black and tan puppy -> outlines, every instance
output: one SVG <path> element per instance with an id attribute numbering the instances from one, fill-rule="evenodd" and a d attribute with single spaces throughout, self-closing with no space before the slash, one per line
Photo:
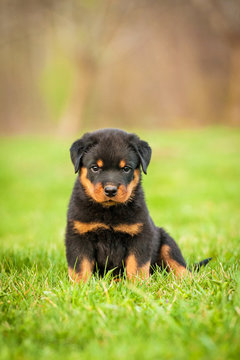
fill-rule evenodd
<path id="1" fill-rule="evenodd" d="M 141 184 L 141 169 L 146 174 L 151 157 L 151 149 L 147 142 L 140 140 L 136 135 L 115 129 L 106 129 L 86 134 L 80 139 L 74 142 L 70 150 L 72 162 L 78 175 L 73 189 L 68 212 L 66 234 L 66 252 L 70 279 L 78 281 L 86 281 L 97 269 L 101 275 L 112 268 L 115 275 L 122 274 L 125 267 L 128 278 L 148 278 L 154 265 L 163 266 L 181 276 L 187 272 L 185 261 L 177 244 L 163 229 L 155 226 L 149 214 L 144 198 L 143 190 Z M 208 263 L 207 259 L 198 265 Z"/>

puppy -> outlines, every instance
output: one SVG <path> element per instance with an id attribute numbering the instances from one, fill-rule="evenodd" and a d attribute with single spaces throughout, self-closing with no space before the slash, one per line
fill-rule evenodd
<path id="1" fill-rule="evenodd" d="M 85 281 L 97 270 L 102 277 L 107 270 L 112 270 L 114 275 L 118 276 L 126 272 L 127 278 L 132 279 L 139 278 L 144 279 L 148 278 L 156 265 L 163 267 L 179 276 L 187 273 L 186 263 L 176 242 L 161 228 L 155 226 L 150 216 L 144 199 L 144 195 L 141 183 L 141 170 L 145 175 L 151 158 L 151 149 L 147 142 L 140 140 L 138 136 L 118 129 L 104 129 L 90 133 L 86 133 L 83 137 L 72 144 L 70 152 L 75 171 L 78 175 L 73 190 L 68 210 L 65 245 L 70 279 L 74 281 Z M 197 266 L 205 265 L 210 259 L 201 261 Z"/>

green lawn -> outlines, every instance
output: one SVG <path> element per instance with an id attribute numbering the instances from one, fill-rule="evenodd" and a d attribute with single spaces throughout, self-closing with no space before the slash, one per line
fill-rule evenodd
<path id="1" fill-rule="evenodd" d="M 0 359 L 20 359 L 115 359 L 163 359 L 240 359 L 240 273 L 239 264 L 240 242 L 240 129 L 212 128 L 191 131 L 165 131 L 141 134 L 153 147 L 153 158 L 147 174 L 143 180 L 148 206 L 156 223 L 166 228 L 178 242 L 189 265 L 210 255 L 214 257 L 211 263 L 192 278 L 177 280 L 172 274 L 155 273 L 148 284 L 131 284 L 125 281 L 113 284 L 110 273 L 103 279 L 92 278 L 87 284 L 74 285 L 68 281 L 64 244 L 64 231 L 67 206 L 75 176 L 68 151 L 72 141 L 37 137 L 2 138 L 0 160 L 0 239 L 1 243 L 0 306 Z"/>

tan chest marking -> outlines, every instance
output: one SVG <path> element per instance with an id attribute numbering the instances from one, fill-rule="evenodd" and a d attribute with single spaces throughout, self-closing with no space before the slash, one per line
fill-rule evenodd
<path id="1" fill-rule="evenodd" d="M 73 221 L 73 226 L 75 231 L 76 231 L 80 234 L 84 234 L 88 232 L 91 232 L 102 229 L 109 230 L 112 228 L 110 226 L 103 223 L 96 222 L 92 222 L 88 223 L 77 221 Z M 139 234 L 142 230 L 143 224 L 141 223 L 137 223 L 135 224 L 120 224 L 112 227 L 115 232 L 121 232 L 126 233 L 132 236 Z"/>
<path id="2" fill-rule="evenodd" d="M 113 227 L 114 231 L 119 232 L 127 233 L 128 234 L 132 236 L 139 234 L 142 231 L 143 225 L 142 223 L 137 223 L 133 224 L 120 224 Z"/>
<path id="3" fill-rule="evenodd" d="M 74 228 L 78 233 L 83 234 L 87 233 L 88 232 L 92 232 L 101 229 L 109 229 L 111 228 L 107 225 L 103 223 L 94 222 L 88 223 L 86 223 L 78 221 L 74 221 Z"/>
<path id="4" fill-rule="evenodd" d="M 167 266 L 168 270 L 172 271 L 178 276 L 182 276 L 187 273 L 188 273 L 187 269 L 183 266 L 179 264 L 176 260 L 172 259 L 171 255 L 170 254 L 170 250 L 171 250 L 169 246 L 165 244 L 161 248 L 160 256 L 162 261 L 163 261 L 165 266 Z"/>

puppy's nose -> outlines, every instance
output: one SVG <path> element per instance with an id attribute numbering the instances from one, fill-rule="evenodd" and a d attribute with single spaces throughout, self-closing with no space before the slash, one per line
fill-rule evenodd
<path id="1" fill-rule="evenodd" d="M 105 195 L 107 195 L 109 197 L 114 197 L 117 193 L 117 186 L 112 185 L 108 185 L 104 187 L 104 191 Z"/>

